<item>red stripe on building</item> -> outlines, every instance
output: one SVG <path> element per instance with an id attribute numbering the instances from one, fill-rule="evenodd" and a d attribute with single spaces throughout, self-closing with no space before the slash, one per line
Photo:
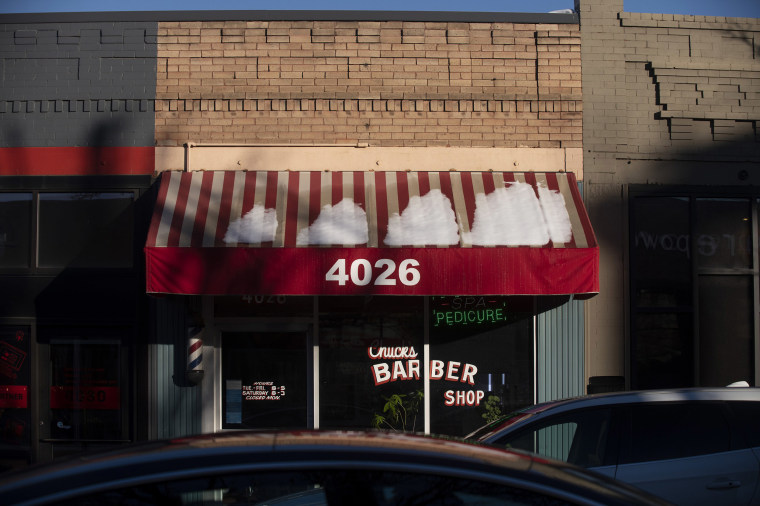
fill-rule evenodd
<path id="1" fill-rule="evenodd" d="M 155 170 L 155 148 L 151 146 L 139 147 L 12 147 L 0 148 L 0 176 L 23 175 L 37 176 L 46 175 L 62 176 L 67 175 L 152 175 Z"/>

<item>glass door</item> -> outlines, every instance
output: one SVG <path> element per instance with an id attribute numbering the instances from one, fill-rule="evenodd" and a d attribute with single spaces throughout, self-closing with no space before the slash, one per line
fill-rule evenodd
<path id="1" fill-rule="evenodd" d="M 309 358 L 308 333 L 304 332 L 222 332 L 222 429 L 270 428 L 310 428 L 313 422 L 309 403 L 312 398 L 313 382 Z"/>
<path id="2" fill-rule="evenodd" d="M 89 449 L 100 449 L 130 442 L 129 407 L 128 354 L 125 350 L 122 331 L 118 329 L 76 329 L 48 327 L 40 329 L 40 371 L 41 379 L 38 391 L 40 402 L 39 433 L 40 437 L 39 460 L 45 461 Z"/>

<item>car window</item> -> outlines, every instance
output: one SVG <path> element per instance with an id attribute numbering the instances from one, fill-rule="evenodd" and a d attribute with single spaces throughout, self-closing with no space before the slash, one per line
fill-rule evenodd
<path id="1" fill-rule="evenodd" d="M 604 408 L 579 411 L 554 417 L 537 423 L 519 432 L 510 434 L 498 440 L 496 444 L 504 447 L 529 451 L 546 457 L 560 460 L 584 467 L 594 467 L 605 465 L 608 460 L 610 433 L 612 414 L 612 408 Z"/>
<path id="2" fill-rule="evenodd" d="M 721 403 L 679 403 L 677 404 L 644 404 L 633 406 L 630 410 L 629 437 L 624 454 L 621 457 L 623 463 L 629 463 L 684 458 L 727 451 L 731 449 L 731 435 L 728 422 Z"/>
<path id="3" fill-rule="evenodd" d="M 744 401 L 746 402 L 731 402 L 729 405 L 737 420 L 747 445 L 750 447 L 760 447 L 760 402 Z"/>
<path id="4" fill-rule="evenodd" d="M 164 504 L 173 505 L 248 505 L 297 506 L 372 504 L 377 506 L 405 504 L 446 505 L 468 504 L 491 505 L 564 505 L 569 503 L 548 495 L 492 482 L 425 474 L 381 471 L 342 470 L 331 470 L 252 473 L 206 476 L 189 479 L 145 484 L 117 490 L 112 490 L 56 503 L 81 506 L 127 504 L 132 505 Z"/>

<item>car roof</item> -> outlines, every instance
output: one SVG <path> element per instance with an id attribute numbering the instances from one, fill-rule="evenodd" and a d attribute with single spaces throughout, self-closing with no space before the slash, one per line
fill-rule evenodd
<path id="1" fill-rule="evenodd" d="M 458 475 L 497 479 L 515 478 L 580 496 L 595 497 L 600 503 L 617 504 L 651 504 L 654 498 L 638 494 L 624 485 L 575 467 L 536 456 L 467 443 L 451 438 L 376 431 L 280 431 L 274 432 L 232 432 L 131 445 L 115 451 L 63 461 L 0 477 L 0 503 L 11 504 L 42 499 L 38 495 L 41 490 L 53 494 L 56 489 L 65 495 L 75 490 L 92 491 L 108 486 L 103 479 L 120 488 L 148 481 L 161 481 L 219 472 L 236 472 L 282 468 L 284 463 L 296 468 L 312 466 L 322 469 L 332 466 L 371 467 L 384 467 L 390 470 L 413 471 L 454 472 Z"/>
<path id="2" fill-rule="evenodd" d="M 695 388 L 644 390 L 593 394 L 546 402 L 534 405 L 521 411 L 528 413 L 539 413 L 564 407 L 574 408 L 617 404 L 656 402 L 703 401 L 755 401 L 760 402 L 760 388 L 752 387 L 717 387 L 713 388 Z"/>
<path id="3" fill-rule="evenodd" d="M 693 388 L 646 390 L 600 393 L 549 401 L 533 405 L 507 415 L 480 427 L 465 437 L 466 439 L 484 442 L 489 441 L 509 426 L 512 431 L 524 426 L 532 420 L 546 416 L 593 407 L 647 403 L 672 402 L 709 402 L 732 401 L 760 402 L 760 388 L 754 387 L 716 387 L 714 388 Z"/>

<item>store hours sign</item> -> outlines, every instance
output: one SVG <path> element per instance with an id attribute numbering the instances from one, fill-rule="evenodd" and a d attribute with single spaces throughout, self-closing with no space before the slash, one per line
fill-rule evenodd
<path id="1" fill-rule="evenodd" d="M 257 381 L 250 385 L 242 385 L 242 395 L 244 401 L 265 401 L 269 400 L 276 401 L 282 400 L 286 394 L 286 385 L 278 385 L 271 381 Z"/>
<path id="2" fill-rule="evenodd" d="M 446 406 L 479 406 L 485 396 L 485 392 L 466 387 L 475 385 L 475 377 L 478 371 L 477 367 L 473 364 L 454 361 L 431 360 L 429 364 L 429 377 L 431 381 L 446 381 L 452 383 L 451 388 L 444 391 L 444 397 L 443 401 Z M 368 356 L 373 361 L 371 368 L 374 384 L 377 386 L 396 381 L 419 380 L 421 376 L 421 363 L 418 353 L 413 346 L 407 347 L 381 347 L 368 347 Z"/>

